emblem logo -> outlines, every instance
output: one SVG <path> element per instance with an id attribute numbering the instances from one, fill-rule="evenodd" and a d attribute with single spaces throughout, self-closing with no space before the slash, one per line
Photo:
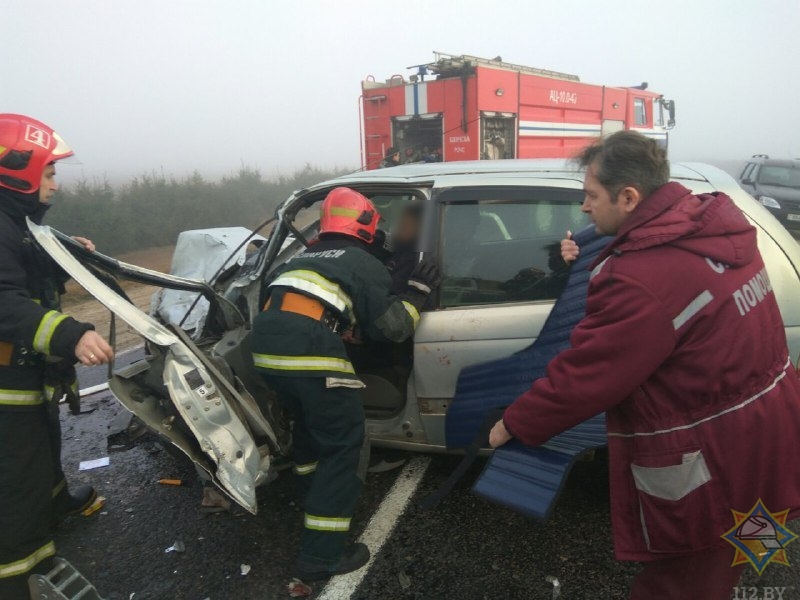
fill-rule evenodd
<path id="1" fill-rule="evenodd" d="M 735 547 L 736 553 L 732 566 L 749 562 L 760 576 L 768 564 L 772 562 L 789 565 L 785 550 L 788 545 L 797 539 L 798 535 L 786 528 L 786 521 L 790 510 L 774 513 L 769 512 L 760 499 L 748 513 L 742 513 L 732 509 L 735 525 L 721 537 Z"/>

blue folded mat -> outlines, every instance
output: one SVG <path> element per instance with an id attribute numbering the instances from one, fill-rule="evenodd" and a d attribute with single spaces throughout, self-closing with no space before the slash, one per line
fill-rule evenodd
<path id="1" fill-rule="evenodd" d="M 566 287 L 556 302 L 538 337 L 531 346 L 508 357 L 464 368 L 460 373 L 455 396 L 446 416 L 446 440 L 449 448 L 459 448 L 468 446 L 479 433 L 488 412 L 509 405 L 538 378 L 544 376 L 547 364 L 556 354 L 569 347 L 570 332 L 584 316 L 589 278 L 588 267 L 612 238 L 597 235 L 592 225 L 573 237 L 580 247 L 580 256 L 572 266 Z M 606 445 L 605 416 L 599 415 L 553 438 L 540 447 L 531 448 L 514 441 L 496 450 L 473 487 L 474 493 L 542 521 L 548 518 L 572 465 L 579 456 L 588 450 Z"/>

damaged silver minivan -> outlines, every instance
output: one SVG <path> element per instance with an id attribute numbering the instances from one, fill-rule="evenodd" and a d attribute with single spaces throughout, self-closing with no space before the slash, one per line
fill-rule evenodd
<path id="1" fill-rule="evenodd" d="M 504 357 L 529 346 L 536 338 L 566 280 L 557 245 L 567 230 L 577 231 L 589 224 L 581 211 L 583 175 L 567 162 L 542 159 L 416 164 L 349 175 L 296 192 L 279 206 L 269 238 L 244 239 L 231 260 L 197 277 L 164 274 L 126 264 L 96 253 L 91 255 L 51 228 L 29 225 L 40 245 L 84 288 L 145 339 L 146 359 L 116 370 L 109 384 L 116 398 L 150 427 L 177 446 L 239 504 L 256 513 L 256 487 L 270 480 L 274 459 L 292 452 L 288 423 L 269 389 L 252 368 L 249 344 L 250 324 L 262 306 L 264 282 L 273 269 L 301 250 L 317 233 L 319 204 L 331 189 L 348 185 L 372 199 L 381 213 L 384 228 L 389 232 L 409 203 L 424 203 L 419 253 L 437 259 L 445 278 L 432 307 L 423 313 L 413 344 L 413 370 L 400 387 L 378 372 L 360 372 L 369 435 L 373 445 L 424 452 L 446 451 L 445 420 L 461 368 Z M 709 165 L 673 164 L 671 177 L 697 193 L 719 190 L 730 195 L 758 229 L 758 240 L 782 312 L 793 357 L 800 355 L 800 247 L 767 210 L 743 191 L 729 175 Z M 146 315 L 126 299 L 115 278 L 130 279 L 174 291 L 190 315 L 176 318 L 174 306 Z M 206 263 L 201 251 L 193 246 L 182 262 Z M 253 240 L 249 253 L 241 249 Z"/>

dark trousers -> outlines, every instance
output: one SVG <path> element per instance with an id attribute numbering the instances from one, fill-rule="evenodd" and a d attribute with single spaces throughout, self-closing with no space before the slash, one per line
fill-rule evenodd
<path id="1" fill-rule="evenodd" d="M 67 480 L 64 475 L 64 471 L 61 466 L 61 416 L 57 402 L 52 401 L 47 403 L 47 428 L 50 439 L 50 452 L 52 453 L 53 475 L 53 497 L 62 502 L 69 496 L 69 490 L 67 487 Z"/>
<path id="2" fill-rule="evenodd" d="M 741 576 L 744 565 L 731 566 L 735 552 L 732 547 L 708 550 L 684 557 L 663 559 L 645 563 L 642 571 L 636 576 L 631 591 L 630 600 L 684 600 L 688 599 L 717 600 L 729 600 Z"/>
<path id="3" fill-rule="evenodd" d="M 350 522 L 363 486 L 358 471 L 364 436 L 365 418 L 358 390 L 342 387 L 327 388 L 325 377 L 304 377 L 264 376 L 268 384 L 276 393 L 281 403 L 293 418 L 293 446 L 296 475 L 305 482 L 305 527 L 302 535 L 300 561 L 324 567 L 335 567 L 341 556 L 348 536 Z"/>
<path id="4" fill-rule="evenodd" d="M 27 579 L 32 572 L 45 572 L 51 567 L 52 557 L 55 551 L 51 531 L 51 511 L 54 470 L 48 423 L 47 405 L 42 405 L 29 411 L 0 410 L 0 597 L 4 600 L 28 600 Z"/>

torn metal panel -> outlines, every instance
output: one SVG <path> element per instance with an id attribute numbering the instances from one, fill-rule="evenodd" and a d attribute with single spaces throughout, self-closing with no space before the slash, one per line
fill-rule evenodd
<path id="1" fill-rule="evenodd" d="M 269 457 L 261 457 L 250 430 L 239 416 L 234 405 L 249 405 L 224 378 L 211 372 L 202 359 L 177 334 L 138 309 L 102 283 L 61 244 L 49 227 L 37 226 L 29 221 L 29 227 L 37 241 L 70 276 L 100 302 L 157 348 L 163 359 L 163 381 L 177 415 L 168 414 L 160 405 L 158 397 L 123 376 L 115 375 L 110 387 L 123 405 L 183 451 L 235 500 L 253 514 L 257 511 L 255 486 L 266 477 L 269 466 Z M 172 421 L 177 416 L 195 438 L 189 440 Z M 197 443 L 203 457 L 198 456 Z"/>

